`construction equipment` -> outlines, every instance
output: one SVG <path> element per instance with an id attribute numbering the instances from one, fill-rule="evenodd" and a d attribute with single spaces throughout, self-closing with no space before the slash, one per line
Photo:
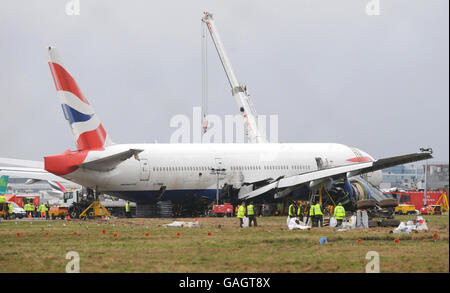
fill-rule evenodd
<path id="1" fill-rule="evenodd" d="M 232 94 L 239 108 L 239 112 L 242 116 L 247 129 L 249 142 L 254 143 L 259 143 L 266 142 L 266 138 L 261 133 L 258 127 L 257 120 L 257 115 L 249 94 L 246 85 L 239 83 L 233 71 L 218 33 L 213 19 L 213 15 L 205 11 L 202 20 L 207 26 L 226 74 L 232 90 Z M 205 92 L 208 89 L 204 89 Z"/>
<path id="2" fill-rule="evenodd" d="M 437 202 L 436 201 L 436 205 L 432 206 L 431 212 L 428 214 L 432 215 L 443 214 L 447 214 L 449 210 L 449 204 L 448 199 L 446 193 L 442 193 Z"/>
<path id="3" fill-rule="evenodd" d="M 83 195 L 83 192 L 77 192 L 76 199 L 69 208 L 68 211 L 69 216 L 74 219 L 77 218 L 83 219 L 99 217 L 106 216 L 111 217 L 111 216 L 107 209 L 100 203 L 99 199 L 99 195 L 93 190 L 88 188 L 86 195 Z"/>
<path id="4" fill-rule="evenodd" d="M 95 200 L 78 216 L 81 218 L 85 218 L 89 217 L 90 218 L 95 217 L 99 217 L 106 216 L 111 217 L 111 216 L 107 209 L 97 200 Z M 92 210 L 92 211 L 89 210 L 93 209 Z"/>
<path id="5" fill-rule="evenodd" d="M 208 67 L 207 61 L 208 59 L 207 49 L 207 45 L 206 30 L 204 25 L 202 25 L 202 30 L 201 28 L 202 34 L 202 127 L 203 133 L 206 133 L 208 128 L 208 122 L 207 118 L 208 112 Z"/>
<path id="6" fill-rule="evenodd" d="M 404 215 L 415 214 L 416 212 L 415 206 L 413 205 L 403 204 L 401 204 L 396 207 L 395 208 L 395 213 L 397 214 Z"/>
<path id="7" fill-rule="evenodd" d="M 50 208 L 49 212 L 49 216 L 51 219 L 55 219 L 59 217 L 59 218 L 64 219 L 67 217 L 68 213 L 68 208 L 66 207 L 56 206 L 54 206 Z"/>

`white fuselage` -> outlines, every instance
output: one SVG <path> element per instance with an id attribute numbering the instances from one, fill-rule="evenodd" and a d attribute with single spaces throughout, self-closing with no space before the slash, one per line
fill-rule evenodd
<path id="1" fill-rule="evenodd" d="M 152 200 L 163 186 L 165 187 L 164 198 L 176 201 L 185 194 L 213 197 L 216 191 L 217 175 L 211 169 L 225 169 L 225 174 L 220 176 L 220 186 L 226 183 L 238 188 L 243 184 L 255 182 L 271 178 L 275 179 L 281 176 L 289 176 L 314 171 L 318 169 L 352 164 L 356 158 L 361 157 L 373 159 L 368 154 L 357 149 L 340 144 L 322 143 L 313 143 L 277 144 L 264 143 L 260 144 L 127 144 L 113 145 L 102 151 L 90 151 L 85 161 L 95 160 L 131 149 L 139 149 L 144 150 L 138 155 L 138 159 L 132 157 L 119 164 L 114 170 L 105 172 L 96 171 L 80 168 L 73 172 L 62 177 L 105 193 L 136 201 L 143 201 Z"/>

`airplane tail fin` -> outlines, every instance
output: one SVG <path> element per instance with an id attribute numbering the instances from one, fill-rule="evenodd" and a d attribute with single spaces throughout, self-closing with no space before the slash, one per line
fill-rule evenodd
<path id="1" fill-rule="evenodd" d="M 62 107 L 65 119 L 69 122 L 76 145 L 79 150 L 101 149 L 113 144 L 111 140 L 103 127 L 101 122 L 88 101 L 83 95 L 77 84 L 72 76 L 68 71 L 61 59 L 58 53 L 54 47 L 48 47 L 48 52 L 50 59 L 49 64 L 51 72 Z"/>
<path id="2" fill-rule="evenodd" d="M 7 187 L 9 179 L 9 176 L 4 175 L 0 177 L 0 194 L 5 194 L 7 191 Z"/>
<path id="3" fill-rule="evenodd" d="M 60 182 L 51 180 L 47 180 L 48 184 L 55 190 L 61 191 L 62 192 L 66 192 L 67 190 Z"/>

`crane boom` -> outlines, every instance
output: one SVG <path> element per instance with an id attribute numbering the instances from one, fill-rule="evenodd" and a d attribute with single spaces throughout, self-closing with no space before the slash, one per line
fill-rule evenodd
<path id="1" fill-rule="evenodd" d="M 248 134 L 248 138 L 251 143 L 265 143 L 267 138 L 263 137 L 257 123 L 257 115 L 254 107 L 247 90 L 246 86 L 239 83 L 233 71 L 227 55 L 223 46 L 215 25 L 212 14 L 205 12 L 202 20 L 207 26 L 226 74 L 232 90 L 232 94 L 239 108 L 239 112 L 243 117 Z"/>

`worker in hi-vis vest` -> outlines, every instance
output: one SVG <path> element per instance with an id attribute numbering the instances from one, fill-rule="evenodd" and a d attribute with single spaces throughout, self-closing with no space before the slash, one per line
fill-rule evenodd
<path id="1" fill-rule="evenodd" d="M 49 212 L 51 207 L 48 201 L 47 202 L 45 205 L 45 215 L 46 219 L 47 219 L 51 218 L 49 216 Z"/>
<path id="2" fill-rule="evenodd" d="M 291 218 L 296 217 L 296 206 L 294 201 L 291 201 L 289 206 L 288 209 L 288 214 L 287 223 L 289 226 L 289 223 L 291 219 Z"/>
<path id="3" fill-rule="evenodd" d="M 125 205 L 126 215 L 127 218 L 131 218 L 131 214 L 129 202 L 128 200 Z"/>
<path id="4" fill-rule="evenodd" d="M 239 217 L 240 222 L 240 226 L 242 229 L 243 225 L 243 219 L 245 215 L 245 202 L 241 202 L 243 203 L 239 206 L 237 214 L 238 219 Z"/>
<path id="5" fill-rule="evenodd" d="M 303 202 L 299 201 L 297 204 L 297 216 L 300 221 L 303 221 L 304 212 L 305 206 L 304 208 Z"/>
<path id="6" fill-rule="evenodd" d="M 8 203 L 8 218 L 12 218 L 13 213 L 13 209 L 14 207 L 12 203 Z"/>
<path id="7" fill-rule="evenodd" d="M 25 203 L 24 205 L 24 209 L 26 213 L 27 217 L 29 215 L 30 211 L 30 204 L 29 203 Z"/>
<path id="8" fill-rule="evenodd" d="M 322 218 L 323 214 L 321 210 L 321 207 L 318 201 L 316 201 L 315 204 L 311 205 L 309 216 L 311 217 L 312 223 L 312 227 L 318 227 L 322 226 L 323 221 Z"/>
<path id="9" fill-rule="evenodd" d="M 249 227 L 253 226 L 252 225 L 252 221 L 254 223 L 254 227 L 257 227 L 257 224 L 255 215 L 255 211 L 254 207 L 253 202 L 249 202 L 251 203 L 247 206 L 247 215 L 249 219 Z"/>
<path id="10" fill-rule="evenodd" d="M 334 217 L 336 218 L 337 222 L 337 226 L 343 225 L 342 224 L 342 223 L 346 215 L 345 209 L 344 208 L 341 203 L 338 203 L 334 210 Z"/>
<path id="11" fill-rule="evenodd" d="M 42 203 L 40 206 L 41 217 L 45 217 L 46 208 L 45 204 Z"/>

